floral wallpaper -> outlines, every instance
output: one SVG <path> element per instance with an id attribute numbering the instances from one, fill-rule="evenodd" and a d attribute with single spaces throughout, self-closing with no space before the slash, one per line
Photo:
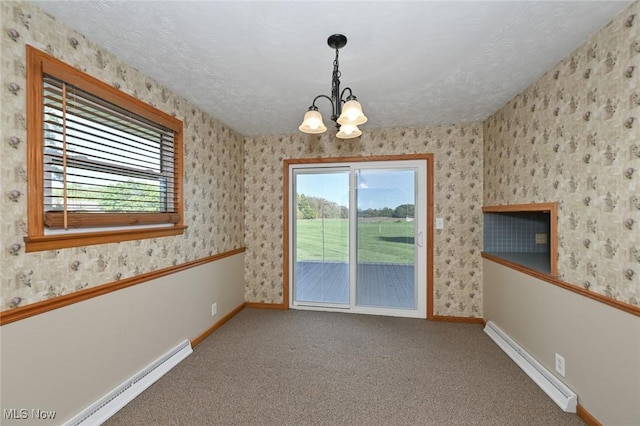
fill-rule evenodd
<path id="1" fill-rule="evenodd" d="M 484 123 L 484 204 L 491 205 L 555 201 L 559 202 L 559 272 L 562 280 L 635 306 L 640 306 L 640 2 L 636 2 L 583 44 L 531 86 L 498 111 Z"/>
<path id="2" fill-rule="evenodd" d="M 2 60 L 0 64 L 0 198 L 0 310 L 5 310 L 245 246 L 245 299 L 251 302 L 282 303 L 282 164 L 284 159 L 434 153 L 435 216 L 445 218 L 445 227 L 434 234 L 434 314 L 471 317 L 482 317 L 482 205 L 559 201 L 559 269 L 562 279 L 633 305 L 640 305 L 640 77 L 640 3 L 636 2 L 549 72 L 484 122 L 410 129 L 369 129 L 357 140 L 336 140 L 330 132 L 320 137 L 304 135 L 248 137 L 239 134 L 25 1 L 0 2 Z M 23 238 L 26 234 L 26 44 L 30 44 L 185 121 L 185 219 L 189 229 L 179 236 L 25 254 Z"/>
<path id="3" fill-rule="evenodd" d="M 0 238 L 1 293 L 0 310 L 5 310 L 197 259 L 241 247 L 244 243 L 243 204 L 243 136 L 214 119 L 79 34 L 67 28 L 28 2 L 4 2 L 0 3 L 1 28 L 0 40 L 2 53 L 0 103 L 1 107 L 0 162 Z M 25 253 L 23 237 L 27 234 L 26 141 L 26 44 L 32 45 L 184 121 L 184 183 L 186 232 L 180 236 L 30 253 Z"/>
<path id="4" fill-rule="evenodd" d="M 288 159 L 433 153 L 435 166 L 434 177 L 434 214 L 445 219 L 445 228 L 434 232 L 434 315 L 482 317 L 481 223 L 483 148 L 482 123 L 467 124 L 410 129 L 363 129 L 363 136 L 354 140 L 334 139 L 334 132 L 329 131 L 321 136 L 302 135 L 246 138 L 245 153 L 245 243 L 247 250 L 245 258 L 246 300 L 251 302 L 282 303 L 283 263 L 282 230 L 283 214 L 283 160 Z"/>

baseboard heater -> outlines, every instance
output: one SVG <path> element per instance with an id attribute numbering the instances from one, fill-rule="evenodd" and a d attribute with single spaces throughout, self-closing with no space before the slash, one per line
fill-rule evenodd
<path id="1" fill-rule="evenodd" d="M 488 321 L 484 329 L 485 333 L 524 371 L 564 412 L 576 413 L 577 399 L 577 395 L 527 352 L 492 322 Z"/>
<path id="2" fill-rule="evenodd" d="M 193 352 L 190 341 L 186 340 L 153 362 L 129 379 L 101 398 L 74 417 L 65 423 L 65 426 L 74 426 L 99 425 L 103 423 L 174 367 Z"/>

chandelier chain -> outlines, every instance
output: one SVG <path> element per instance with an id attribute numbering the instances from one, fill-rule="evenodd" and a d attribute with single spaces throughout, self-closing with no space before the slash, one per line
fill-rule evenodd
<path id="1" fill-rule="evenodd" d="M 339 97 L 341 71 L 339 69 L 339 49 L 336 49 L 336 56 L 333 62 L 332 85 L 332 97 L 333 111 L 332 120 L 336 120 L 341 112 L 341 101 Z"/>

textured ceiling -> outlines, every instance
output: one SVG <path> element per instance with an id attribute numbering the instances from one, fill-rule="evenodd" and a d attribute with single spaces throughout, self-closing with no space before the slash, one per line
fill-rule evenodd
<path id="1" fill-rule="evenodd" d="M 370 121 L 361 128 L 422 126 L 483 120 L 534 81 L 627 6 L 630 1 L 500 1 L 348 2 L 318 1 L 292 2 L 236 1 L 35 1 L 41 8 L 244 135 L 293 134 L 315 95 L 330 93 L 333 51 L 325 42 L 332 33 L 344 33 L 349 43 L 339 52 L 342 87 L 352 87 Z M 319 100 L 318 105 L 327 123 L 331 108 L 328 101 Z"/>

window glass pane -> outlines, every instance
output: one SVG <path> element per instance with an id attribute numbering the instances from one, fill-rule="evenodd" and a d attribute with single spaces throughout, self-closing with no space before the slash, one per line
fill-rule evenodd
<path id="1" fill-rule="evenodd" d="M 72 86 L 50 77 L 46 77 L 44 88 L 44 153 L 45 211 L 64 211 L 66 198 L 66 210 L 77 212 L 174 212 L 174 162 L 173 132 L 163 128 Z"/>

